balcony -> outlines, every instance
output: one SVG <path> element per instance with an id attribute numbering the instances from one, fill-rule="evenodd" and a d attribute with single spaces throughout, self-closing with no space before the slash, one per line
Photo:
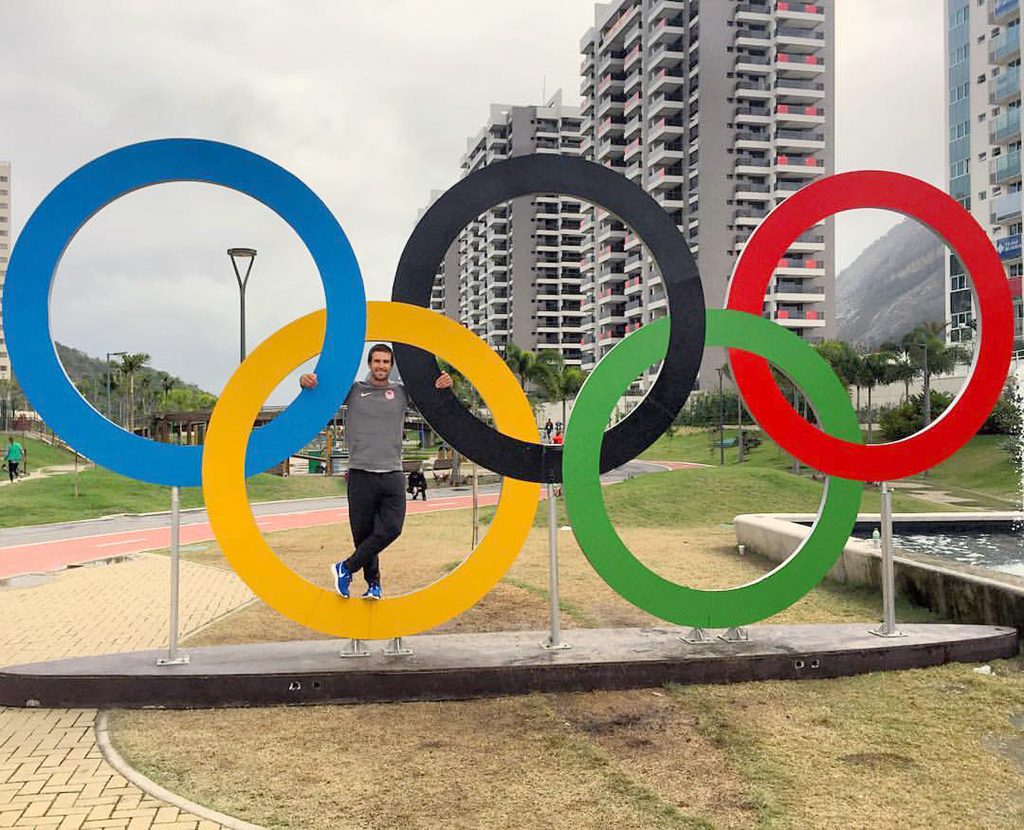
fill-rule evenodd
<path id="1" fill-rule="evenodd" d="M 767 130 L 757 129 L 753 130 L 740 130 L 734 133 L 734 145 L 737 150 L 766 149 L 771 137 Z"/>
<path id="2" fill-rule="evenodd" d="M 775 158 L 776 172 L 794 176 L 815 176 L 824 173 L 824 161 L 813 157 L 790 156 L 781 154 Z"/>
<path id="3" fill-rule="evenodd" d="M 773 319 L 782 326 L 789 328 L 824 327 L 826 323 L 825 312 L 816 310 L 808 310 L 804 311 L 784 309 L 778 309 L 775 313 Z"/>
<path id="4" fill-rule="evenodd" d="M 1006 110 L 990 122 L 990 132 L 989 136 L 991 144 L 1006 144 L 1016 141 L 1020 142 L 1021 134 L 1021 112 L 1019 107 L 1014 107 Z"/>
<path id="5" fill-rule="evenodd" d="M 745 2 L 737 4 L 736 11 L 736 22 L 768 22 L 770 19 L 770 8 L 767 2 Z"/>
<path id="6" fill-rule="evenodd" d="M 789 25 L 807 24 L 814 25 L 824 20 L 824 10 L 822 5 L 798 2 L 789 2 L 785 0 L 779 0 L 776 4 L 776 11 L 779 19 L 786 19 Z"/>
<path id="7" fill-rule="evenodd" d="M 754 75 L 761 74 L 767 74 L 770 70 L 770 61 L 768 57 L 764 56 L 740 53 L 736 55 L 735 66 L 736 72 L 743 72 Z"/>
<path id="8" fill-rule="evenodd" d="M 735 46 L 738 50 L 742 48 L 764 50 L 770 48 L 770 36 L 767 27 L 742 27 L 738 26 L 736 31 Z"/>
<path id="9" fill-rule="evenodd" d="M 770 98 L 771 92 L 771 88 L 768 82 L 761 78 L 757 79 L 747 78 L 738 78 L 734 87 L 734 93 L 739 98 L 744 98 L 764 100 Z"/>
<path id="10" fill-rule="evenodd" d="M 995 105 L 1021 99 L 1020 66 L 1002 67 L 1000 74 L 992 78 L 989 84 L 989 103 Z"/>
<path id="11" fill-rule="evenodd" d="M 825 302 L 825 287 L 778 281 L 774 287 L 772 297 L 776 302 L 791 303 L 798 303 Z"/>
<path id="12" fill-rule="evenodd" d="M 1013 193 L 1007 193 L 993 199 L 991 203 L 990 224 L 997 224 L 1012 221 L 1020 217 L 1021 213 L 1021 192 L 1015 192 Z"/>
<path id="13" fill-rule="evenodd" d="M 792 97 L 820 98 L 824 96 L 824 83 L 816 80 L 804 80 L 788 77 L 778 77 L 775 81 L 776 94 Z"/>
<path id="14" fill-rule="evenodd" d="M 824 134 L 813 130 L 803 130 L 777 129 L 774 137 L 776 145 L 785 145 L 795 147 L 801 149 L 815 149 L 824 146 Z"/>
<path id="15" fill-rule="evenodd" d="M 753 156 L 737 155 L 735 158 L 735 173 L 739 175 L 756 176 L 767 176 L 770 172 L 771 163 L 768 159 Z"/>
<path id="16" fill-rule="evenodd" d="M 800 105 L 778 104 L 775 110 L 776 119 L 779 124 L 786 127 L 805 125 L 816 125 L 824 123 L 824 109 L 816 105 Z"/>
<path id="17" fill-rule="evenodd" d="M 776 28 L 775 38 L 779 45 L 786 45 L 787 49 L 791 49 L 799 51 L 820 49 L 824 46 L 825 35 L 821 30 L 794 26 L 780 26 Z"/>
<path id="18" fill-rule="evenodd" d="M 769 211 L 765 208 L 744 207 L 733 210 L 733 222 L 736 224 L 757 224 L 767 216 Z"/>
<path id="19" fill-rule="evenodd" d="M 818 74 L 824 72 L 825 67 L 823 58 L 812 54 L 792 54 L 784 52 L 777 52 L 775 62 L 775 67 L 777 71 L 789 73 Z"/>
<path id="20" fill-rule="evenodd" d="M 761 199 L 765 199 L 769 198 L 771 191 L 771 187 L 764 181 L 737 181 L 735 184 L 735 198 L 744 200 Z"/>
<path id="21" fill-rule="evenodd" d="M 1012 60 L 1020 57 L 1020 26 L 1015 26 L 1006 29 L 999 35 L 990 40 L 989 49 L 989 62 L 993 64 L 1007 64 Z"/>
<path id="22" fill-rule="evenodd" d="M 1002 184 L 1021 177 L 1020 156 L 1020 151 L 1003 154 L 993 159 L 990 164 L 990 184 Z"/>
<path id="23" fill-rule="evenodd" d="M 747 126 L 752 125 L 766 125 L 770 122 L 771 114 L 771 110 L 767 107 L 755 107 L 744 105 L 738 105 L 735 109 L 735 121 L 738 125 L 742 124 Z"/>
<path id="24" fill-rule="evenodd" d="M 988 22 L 992 25 L 1001 25 L 1018 16 L 1020 7 L 1019 0 L 990 0 L 988 12 Z"/>

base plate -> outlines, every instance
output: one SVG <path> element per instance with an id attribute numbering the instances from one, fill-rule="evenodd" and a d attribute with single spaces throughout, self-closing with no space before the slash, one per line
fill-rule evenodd
<path id="1" fill-rule="evenodd" d="M 123 653 L 0 668 L 0 706 L 64 708 L 143 707 L 175 708 L 384 701 L 441 700 L 530 693 L 654 687 L 665 684 L 724 683 L 759 680 L 828 678 L 874 671 L 924 667 L 953 661 L 975 662 L 1015 656 L 1019 649 L 1016 629 L 996 626 L 940 624 L 901 624 L 902 639 L 874 637 L 868 623 L 835 625 L 763 625 L 749 627 L 749 641 L 727 642 L 717 639 L 694 646 L 681 640 L 682 628 L 618 629 L 573 629 L 565 632 L 573 647 L 567 650 L 548 650 L 539 646 L 545 631 L 425 635 L 403 639 L 413 654 L 388 656 L 380 643 L 368 644 L 372 655 L 359 660 L 340 659 L 338 641 L 328 640 L 191 648 L 189 664 L 157 667 L 158 651 Z"/>

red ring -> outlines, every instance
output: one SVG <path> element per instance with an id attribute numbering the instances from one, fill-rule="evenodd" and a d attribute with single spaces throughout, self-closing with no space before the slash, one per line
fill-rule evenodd
<path id="1" fill-rule="evenodd" d="M 919 473 L 949 457 L 977 432 L 999 398 L 1009 368 L 1013 342 L 1012 300 L 1002 264 L 989 238 L 969 213 L 945 193 L 918 179 L 892 172 L 858 171 L 826 177 L 799 190 L 769 214 L 754 233 L 735 267 L 725 307 L 761 316 L 765 293 L 774 269 L 798 235 L 814 223 L 842 211 L 857 208 L 891 209 L 920 221 L 942 237 L 960 259 L 973 282 L 979 310 L 979 343 L 968 380 L 950 407 L 927 428 L 905 439 L 880 445 L 858 445 L 832 437 L 807 422 L 791 406 L 774 381 L 767 360 L 733 348 L 728 351 L 735 381 L 755 420 L 782 448 L 826 475 L 861 481 L 895 480 Z"/>

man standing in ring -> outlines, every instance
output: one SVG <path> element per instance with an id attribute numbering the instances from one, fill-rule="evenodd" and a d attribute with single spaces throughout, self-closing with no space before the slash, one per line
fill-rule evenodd
<path id="1" fill-rule="evenodd" d="M 350 524 L 355 550 L 348 558 L 330 567 L 337 592 L 348 599 L 352 577 L 362 569 L 368 587 L 362 598 L 376 600 L 382 597 L 378 555 L 401 534 L 406 511 L 405 478 L 402 466 L 402 446 L 404 419 L 408 401 L 404 386 L 390 381 L 393 358 L 392 349 L 383 343 L 371 346 L 368 357 L 369 374 L 367 380 L 354 383 L 346 399 L 345 436 L 349 451 L 349 470 L 347 490 Z M 306 390 L 317 386 L 317 375 L 310 373 L 300 376 L 300 386 Z M 452 378 L 443 371 L 434 383 L 437 389 L 446 389 L 452 387 Z"/>

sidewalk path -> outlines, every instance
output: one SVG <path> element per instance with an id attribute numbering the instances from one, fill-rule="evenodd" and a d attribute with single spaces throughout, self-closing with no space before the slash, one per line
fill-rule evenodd
<path id="1" fill-rule="evenodd" d="M 0 709 L 0 827 L 153 830 L 211 830 L 222 826 L 150 797 L 106 763 L 95 743 L 96 710 Z M 144 556 L 116 565 L 63 571 L 45 583 L 25 588 L 0 588 L 0 665 L 84 655 L 167 647 L 169 560 L 160 556 Z M 252 594 L 231 572 L 186 561 L 181 563 L 181 631 L 183 635 L 250 601 Z"/>
<path id="2" fill-rule="evenodd" d="M 162 517 L 163 526 L 79 536 L 36 543 L 0 547 L 0 580 L 31 573 L 48 573 L 68 566 L 170 547 L 170 530 L 167 517 Z M 262 531 L 269 532 L 324 525 L 347 520 L 347 508 L 336 507 L 327 509 L 299 510 L 256 517 L 257 524 Z M 407 509 L 409 514 L 469 508 L 472 502 L 471 495 L 408 502 Z M 209 522 L 202 519 L 189 524 L 181 523 L 180 542 L 185 545 L 212 540 L 214 535 Z M 497 494 L 484 493 L 479 496 L 478 502 L 482 507 L 497 503 Z"/>
<path id="3" fill-rule="evenodd" d="M 0 580 L 28 574 L 49 573 L 70 566 L 164 548 L 170 545 L 169 514 L 149 514 L 137 516 L 119 516 L 41 526 L 0 529 Z M 347 506 L 344 497 L 325 497 L 288 502 L 257 503 L 252 506 L 258 525 L 264 533 L 347 521 Z M 473 501 L 468 487 L 431 489 L 428 501 L 409 501 L 407 507 L 409 514 L 469 508 Z M 601 476 L 602 484 L 610 484 L 640 475 L 678 468 L 706 466 L 688 462 L 664 462 L 632 461 Z M 182 512 L 180 543 L 186 545 L 212 540 L 214 536 L 204 510 Z M 498 500 L 499 485 L 480 486 L 478 501 L 480 506 L 494 505 Z"/>

